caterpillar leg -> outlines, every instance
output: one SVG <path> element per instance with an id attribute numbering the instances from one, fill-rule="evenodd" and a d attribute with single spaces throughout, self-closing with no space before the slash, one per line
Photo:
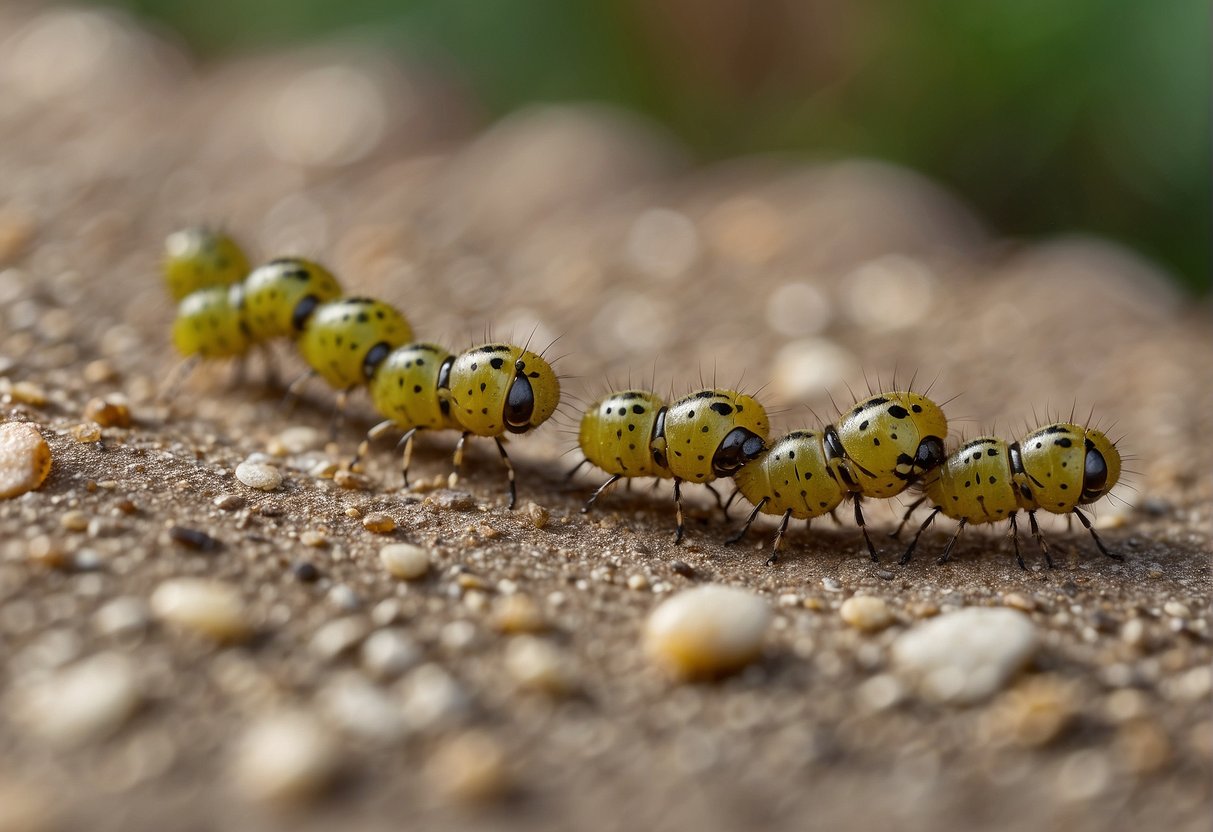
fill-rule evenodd
<path id="1" fill-rule="evenodd" d="M 582 459 L 579 463 L 566 473 L 565 480 L 571 480 L 583 466 L 589 464 L 589 459 Z"/>
<path id="2" fill-rule="evenodd" d="M 505 445 L 501 437 L 494 437 L 495 442 L 504 466 L 507 470 L 509 497 L 508 508 L 512 510 L 516 507 L 516 473 L 511 461 L 506 450 Z"/>
<path id="3" fill-rule="evenodd" d="M 853 497 L 855 520 L 860 527 L 872 561 L 878 563 L 879 557 L 868 532 L 861 508 L 862 498 L 857 494 Z"/>
<path id="4" fill-rule="evenodd" d="M 779 553 L 788 524 L 793 511 L 789 509 L 785 511 L 773 542 L 772 551 L 766 562 L 767 566 L 772 565 L 778 560 Z"/>
<path id="5" fill-rule="evenodd" d="M 1049 547 L 1042 534 L 1035 516 L 1035 511 L 1028 511 L 1031 532 L 1046 560 L 1047 565 L 1050 569 L 1054 568 L 1054 564 Z"/>
<path id="6" fill-rule="evenodd" d="M 451 479 L 451 484 L 457 483 L 462 471 L 464 449 L 467 439 L 471 434 L 465 431 L 461 435 L 455 447 L 452 459 L 453 473 Z"/>
<path id="7" fill-rule="evenodd" d="M 741 541 L 748 532 L 753 522 L 769 500 L 769 497 L 763 497 L 749 515 L 741 529 L 737 532 L 730 536 L 724 541 L 725 545 L 732 545 Z"/>
<path id="8" fill-rule="evenodd" d="M 392 420 L 384 420 L 371 428 L 357 447 L 354 456 L 347 466 L 348 470 L 357 470 L 362 462 L 369 454 L 370 444 L 380 438 L 396 425 Z"/>
<path id="9" fill-rule="evenodd" d="M 704 483 L 705 488 L 712 494 L 716 502 L 717 506 L 725 515 L 727 520 L 727 511 L 723 500 L 718 490 L 710 483 Z"/>
<path id="10" fill-rule="evenodd" d="M 622 474 L 614 474 L 593 492 L 581 509 L 581 513 L 585 513 L 589 512 L 592 506 L 596 501 L 600 495 L 604 493 L 609 487 L 622 478 Z"/>
<path id="11" fill-rule="evenodd" d="M 894 531 L 889 534 L 889 538 L 898 539 L 901 533 L 914 511 L 928 498 L 924 495 L 911 503 L 906 509 L 900 522 Z"/>
<path id="12" fill-rule="evenodd" d="M 337 442 L 341 430 L 344 426 L 345 419 L 350 393 L 357 388 L 351 387 L 338 392 L 335 403 L 333 414 L 330 420 L 329 438 L 331 442 Z"/>
<path id="13" fill-rule="evenodd" d="M 403 487 L 408 488 L 409 484 L 409 471 L 413 446 L 413 439 L 420 428 L 412 428 L 405 432 L 396 445 L 396 450 L 401 452 L 401 467 Z"/>
<path id="14" fill-rule="evenodd" d="M 1026 566 L 1021 552 L 1017 526 L 1017 513 L 1012 513 L 1009 518 L 1009 536 L 1012 540 L 1015 556 L 1018 564 L 1021 569 L 1026 571 Z"/>
<path id="15" fill-rule="evenodd" d="M 921 535 L 934 521 L 941 509 L 936 506 L 919 527 L 904 553 L 902 555 L 899 560 L 899 565 L 906 565 L 911 559 L 918 542 Z"/>
<path id="16" fill-rule="evenodd" d="M 1124 561 L 1124 556 L 1117 553 L 1114 553 L 1107 549 L 1101 538 L 1085 514 L 1076 507 L 1073 511 L 1085 528 L 1089 531 L 1099 550 L 1106 556 L 1115 560 Z"/>
<path id="17" fill-rule="evenodd" d="M 675 545 L 680 544 L 683 538 L 685 529 L 683 509 L 681 498 L 681 484 L 682 480 L 678 478 L 674 478 L 674 498 L 676 505 L 676 525 Z"/>
<path id="18" fill-rule="evenodd" d="M 173 369 L 157 394 L 156 399 L 157 405 L 166 404 L 171 405 L 172 401 L 180 390 L 181 386 L 202 359 L 197 353 L 184 359 Z"/>
<path id="19" fill-rule="evenodd" d="M 958 527 L 953 535 L 950 539 L 941 555 L 937 560 L 938 565 L 946 563 L 950 560 L 952 551 L 955 545 L 967 524 L 967 519 L 961 519 L 958 523 Z"/>
<path id="20" fill-rule="evenodd" d="M 309 370 L 302 375 L 294 379 L 288 386 L 283 398 L 282 407 L 289 412 L 293 411 L 297 405 L 299 397 L 304 389 L 310 381 L 316 374 L 314 370 Z"/>

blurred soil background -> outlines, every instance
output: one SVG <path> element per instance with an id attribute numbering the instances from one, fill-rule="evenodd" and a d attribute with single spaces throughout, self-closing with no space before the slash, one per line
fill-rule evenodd
<path id="1" fill-rule="evenodd" d="M 1213 749 L 1210 595 L 1213 340 L 1209 331 L 1207 8 L 1045 4 L 771 4 L 771 15 L 743 14 L 741 3 L 670 3 L 529 5 L 523 20 L 473 4 L 408 3 L 386 23 L 366 1 L 329 20 L 325 4 L 207 4 L 125 4 L 175 27 L 104 11 L 17 2 L 0 10 L 0 416 L 39 424 L 56 458 L 43 488 L 0 505 L 0 830 L 587 828 L 1207 829 Z M 947 566 L 933 562 L 950 528 L 933 531 L 910 566 L 895 565 L 900 546 L 877 535 L 885 561 L 872 565 L 851 522 L 794 531 L 779 565 L 763 565 L 771 523 L 739 549 L 720 545 L 727 528 L 704 495 L 689 491 L 689 542 L 675 549 L 669 489 L 610 492 L 589 517 L 577 511 L 599 477 L 566 478 L 581 404 L 628 380 L 681 394 L 707 381 L 764 390 L 778 433 L 818 422 L 895 374 L 948 403 L 954 436 L 1009 435 L 1074 409 L 1121 440 L 1132 473 L 1094 515 L 1121 564 L 1101 557 L 1080 527 L 1047 521 L 1059 566 L 1046 570 L 1027 539 L 1028 571 L 1018 569 L 1002 529 L 969 529 Z M 510 444 L 520 475 L 520 510 L 507 511 L 497 454 L 477 443 L 464 479 L 446 489 L 450 437 L 426 438 L 413 458 L 418 489 L 404 493 L 389 440 L 376 447 L 364 483 L 332 476 L 375 416 L 359 398 L 337 448 L 324 447 L 333 397 L 317 387 L 291 412 L 252 361 L 242 381 L 227 364 L 195 372 L 165 411 L 154 398 L 176 363 L 158 260 L 166 233 L 201 221 L 226 227 L 259 260 L 295 252 L 330 264 L 348 290 L 397 303 L 422 338 L 462 348 L 491 334 L 552 347 L 568 396 L 556 423 Z M 776 610 L 761 658 L 728 680 L 679 685 L 643 655 L 643 620 L 664 597 L 710 581 L 751 589 Z M 923 689 L 891 659 L 896 641 L 961 608 L 1018 609 L 1032 624 L 1027 669 L 979 683 L 959 669 L 968 701 Z M 164 583 L 187 576 L 221 582 L 220 641 L 164 620 Z M 395 541 L 431 549 L 428 573 L 408 582 L 387 573 L 378 552 Z M 267 454 L 286 479 L 268 494 L 241 485 L 232 471 L 252 454 Z M 864 630 L 839 612 L 856 595 L 881 598 L 888 620 Z M 86 413 L 95 398 L 130 407 L 132 424 L 110 417 L 95 443 Z M 876 530 L 892 529 L 901 506 L 895 500 L 868 510 Z"/>

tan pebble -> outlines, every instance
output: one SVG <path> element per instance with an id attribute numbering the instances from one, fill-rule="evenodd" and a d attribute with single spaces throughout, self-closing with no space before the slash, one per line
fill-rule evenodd
<path id="1" fill-rule="evenodd" d="M 530 636 L 520 636 L 510 640 L 505 652 L 505 666 L 508 673 L 520 687 L 557 696 L 567 694 L 573 687 L 572 679 L 567 667 L 568 662 L 560 650 L 546 640 Z"/>
<path id="2" fill-rule="evenodd" d="M 279 487 L 283 481 L 283 475 L 275 466 L 258 462 L 252 462 L 246 460 L 238 465 L 235 470 L 235 476 L 240 482 L 249 487 L 264 491 L 271 491 Z"/>
<path id="3" fill-rule="evenodd" d="M 99 398 L 93 398 L 85 405 L 84 418 L 94 422 L 102 427 L 130 428 L 132 421 L 129 408 L 124 402 Z"/>
<path id="4" fill-rule="evenodd" d="M 1121 639 L 1127 644 L 1131 646 L 1138 647 L 1145 643 L 1147 631 L 1145 622 L 1140 618 L 1130 618 L 1121 626 L 1120 633 Z"/>
<path id="5" fill-rule="evenodd" d="M 252 629 L 246 615 L 244 602 L 239 592 L 232 586 L 221 582 L 194 578 L 169 579 L 159 585 L 150 598 L 151 609 L 158 618 L 222 643 L 240 642 L 248 638 Z"/>
<path id="6" fill-rule="evenodd" d="M 491 736 L 479 731 L 471 731 L 458 736 L 444 743 L 426 763 L 425 774 L 434 789 L 448 799 L 459 802 L 476 803 L 489 801 L 502 797 L 509 791 L 511 784 L 506 755 L 500 746 Z"/>
<path id="7" fill-rule="evenodd" d="M 908 606 L 907 610 L 914 618 L 930 618 L 939 615 L 940 611 L 939 606 L 931 602 L 917 602 Z"/>
<path id="8" fill-rule="evenodd" d="M 1042 676 L 1026 679 L 1014 688 L 1001 695 L 983 715 L 982 722 L 987 736 L 996 743 L 1011 744 L 1027 748 L 1043 746 L 1058 738 L 1071 723 L 1076 714 L 1075 703 L 1083 700 L 1078 685 L 1055 677 Z"/>
<path id="9" fill-rule="evenodd" d="M 324 533 L 312 530 L 308 530 L 301 533 L 299 537 L 300 543 L 306 546 L 314 548 L 321 548 L 327 545 L 327 539 Z"/>
<path id="10" fill-rule="evenodd" d="M 533 502 L 529 502 L 523 509 L 523 513 L 536 529 L 544 529 L 549 525 L 550 519 L 550 514 L 547 509 Z"/>
<path id="11" fill-rule="evenodd" d="M 852 627 L 864 632 L 876 632 L 889 626 L 894 620 L 893 616 L 885 602 L 880 598 L 868 596 L 854 596 L 844 601 L 841 606 L 839 612 L 843 621 Z"/>
<path id="12" fill-rule="evenodd" d="M 460 572 L 455 580 L 456 585 L 461 589 L 466 590 L 487 590 L 490 588 L 488 583 L 478 575 L 468 572 Z"/>
<path id="13" fill-rule="evenodd" d="M 648 589 L 650 585 L 647 577 L 643 574 L 633 574 L 628 577 L 627 582 L 628 588 L 637 591 L 642 591 Z"/>
<path id="14" fill-rule="evenodd" d="M 344 514 L 348 517 L 352 519 L 359 519 L 362 515 L 361 511 L 356 507 L 350 506 L 345 509 Z"/>
<path id="15" fill-rule="evenodd" d="M 778 605 L 782 607 L 802 607 L 802 600 L 800 596 L 794 593 L 784 593 L 778 596 L 777 601 Z"/>
<path id="16" fill-rule="evenodd" d="M 61 803 L 56 794 L 44 790 L 34 783 L 9 780 L 0 780 L 0 832 L 55 832 L 63 829 L 55 807 Z"/>
<path id="17" fill-rule="evenodd" d="M 213 499 L 213 505 L 222 510 L 229 511 L 241 508 L 245 503 L 244 499 L 238 495 L 234 494 L 222 494 Z"/>
<path id="18" fill-rule="evenodd" d="M 100 426 L 95 423 L 81 423 L 73 426 L 70 430 L 73 437 L 78 442 L 82 444 L 90 444 L 100 441 L 102 437 L 102 431 Z"/>
<path id="19" fill-rule="evenodd" d="M 41 681 L 31 688 L 19 691 L 17 707 L 22 723 L 42 738 L 59 745 L 75 745 L 103 738 L 117 731 L 134 713 L 142 699 L 133 664 L 129 657 L 116 653 L 104 653 L 86 659 Z"/>
<path id="20" fill-rule="evenodd" d="M 1027 612 L 1035 611 L 1037 605 L 1034 599 L 1019 593 L 1012 592 L 1004 594 L 1001 600 L 1005 606 Z"/>
<path id="21" fill-rule="evenodd" d="M 497 528 L 487 524 L 478 524 L 474 530 L 477 535 L 483 539 L 490 540 L 494 540 L 502 537 L 502 532 Z"/>
<path id="22" fill-rule="evenodd" d="M 1122 725 L 1114 741 L 1114 755 L 1128 771 L 1139 775 L 1146 774 L 1160 770 L 1170 762 L 1173 755 L 1171 743 L 1166 733 L 1155 722 L 1144 720 L 1134 720 Z"/>
<path id="23" fill-rule="evenodd" d="M 1192 614 L 1190 609 L 1186 604 L 1172 599 L 1164 604 L 1163 611 L 1166 615 L 1179 618 L 1186 619 L 1190 618 Z"/>
<path id="24" fill-rule="evenodd" d="M 245 797 L 258 802 L 281 803 L 300 803 L 319 798 L 333 782 L 340 766 L 340 759 L 336 743 L 324 726 L 311 716 L 301 712 L 285 712 L 263 718 L 248 728 L 238 745 L 232 767 L 233 784 Z"/>
<path id="25" fill-rule="evenodd" d="M 60 524 L 66 531 L 81 532 L 86 531 L 89 525 L 90 519 L 88 515 L 81 511 L 77 510 L 69 510 L 60 516 Z"/>
<path id="26" fill-rule="evenodd" d="M 395 519 L 386 513 L 376 512 L 366 515 L 362 520 L 362 524 L 365 529 L 371 532 L 379 534 L 384 534 L 392 532 L 397 526 Z"/>
<path id="27" fill-rule="evenodd" d="M 30 562 L 46 568 L 57 569 L 62 568 L 68 564 L 67 550 L 62 542 L 47 535 L 38 535 L 29 541 L 27 545 L 27 557 Z"/>
<path id="28" fill-rule="evenodd" d="M 472 612 L 481 612 L 488 606 L 488 596 L 485 592 L 477 590 L 470 590 L 465 592 L 462 601 L 463 605 Z"/>
<path id="29" fill-rule="evenodd" d="M 546 621 L 539 607 L 528 595 L 514 594 L 499 598 L 494 606 L 493 615 L 493 625 L 500 631 L 508 634 L 541 632 L 546 626 Z"/>
<path id="30" fill-rule="evenodd" d="M 361 618 L 351 616 L 326 622 L 314 634 L 309 645 L 312 652 L 322 659 L 329 661 L 335 660 L 356 648 L 366 636 L 369 628 Z"/>
<path id="31" fill-rule="evenodd" d="M 345 469 L 339 469 L 332 476 L 334 482 L 341 488 L 352 490 L 369 490 L 372 486 L 372 482 L 369 477 L 359 473 Z"/>
<path id="32" fill-rule="evenodd" d="M 85 381 L 90 384 L 100 384 L 106 382 L 111 381 L 117 377 L 114 367 L 107 361 L 103 359 L 97 359 L 86 364 L 83 370 L 82 374 Z"/>
<path id="33" fill-rule="evenodd" d="M 645 647 L 649 657 L 681 678 L 711 677 L 737 670 L 758 656 L 772 617 L 771 609 L 762 598 L 746 590 L 718 585 L 705 585 L 679 593 L 658 606 L 649 617 L 645 629 Z"/>
<path id="34" fill-rule="evenodd" d="M 31 382 L 21 381 L 12 385 L 9 395 L 13 402 L 29 405 L 35 407 L 43 407 L 47 402 L 47 395 L 41 387 Z"/>
<path id="35" fill-rule="evenodd" d="M 50 471 L 52 463 L 51 450 L 37 427 L 30 423 L 0 423 L 0 499 L 15 497 L 37 488 L 43 483 Z"/>
<path id="36" fill-rule="evenodd" d="M 316 479 L 333 479 L 339 470 L 339 466 L 334 462 L 330 460 L 322 460 L 317 462 L 310 468 L 308 472 L 310 476 Z"/>
<path id="37" fill-rule="evenodd" d="M 828 608 L 824 601 L 820 598 L 811 596 L 804 598 L 803 605 L 805 609 L 816 612 L 824 611 Z"/>
<path id="38" fill-rule="evenodd" d="M 380 561 L 391 576 L 405 580 L 415 580 L 424 576 L 429 570 L 431 559 L 431 551 L 415 544 L 404 543 L 388 544 L 380 549 Z"/>
<path id="39" fill-rule="evenodd" d="M 424 505 L 442 510 L 469 511 L 475 509 L 475 502 L 471 495 L 466 493 L 448 490 L 440 490 L 427 495 L 424 501 Z"/>

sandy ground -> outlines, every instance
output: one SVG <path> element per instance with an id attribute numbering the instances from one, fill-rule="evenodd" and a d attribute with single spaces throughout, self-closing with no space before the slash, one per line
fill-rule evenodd
<path id="1" fill-rule="evenodd" d="M 1213 736 L 1209 567 L 1213 352 L 1206 303 L 1183 298 L 1153 266 L 1113 244 L 1076 236 L 1030 244 L 999 239 L 957 199 L 911 173 L 874 163 L 748 159 L 701 170 L 651 128 L 591 107 L 539 108 L 489 128 L 456 88 L 426 73 L 340 50 L 269 55 L 200 69 L 142 31 L 85 14 L 7 15 L 0 32 L 0 418 L 38 423 L 54 451 L 54 471 L 40 490 L 0 504 L 0 829 L 130 830 L 270 828 L 589 828 L 1207 829 Z M 794 531 L 779 565 L 763 565 L 769 523 L 741 549 L 722 546 L 727 528 L 707 497 L 690 489 L 688 542 L 675 549 L 669 490 L 613 491 L 589 517 L 577 511 L 599 476 L 567 480 L 581 404 L 628 380 L 681 394 L 711 380 L 764 392 L 778 432 L 815 423 L 895 374 L 945 401 L 957 436 L 1008 434 L 1073 408 L 1120 438 L 1133 473 L 1096 511 L 1098 528 L 1125 562 L 1103 559 L 1079 527 L 1047 523 L 1059 566 L 1045 570 L 1028 540 L 1029 570 L 1017 568 L 1001 529 L 968 531 L 947 566 L 933 562 L 950 528 L 926 535 L 922 557 L 900 568 L 892 541 L 874 566 L 851 522 Z M 425 440 L 413 459 L 420 490 L 404 492 L 386 439 L 369 462 L 365 488 L 341 488 L 330 475 L 375 417 L 359 398 L 336 448 L 324 448 L 332 397 L 318 386 L 291 412 L 253 361 L 243 382 L 225 365 L 192 375 L 165 410 L 152 399 L 175 365 L 157 259 L 167 231 L 196 222 L 222 222 L 260 258 L 297 251 L 329 262 L 350 290 L 398 303 L 421 336 L 463 348 L 487 333 L 552 346 L 567 394 L 555 423 L 510 444 L 520 472 L 520 510 L 504 508 L 504 480 L 491 445 L 477 446 L 456 489 L 445 489 L 451 438 Z M 1024 609 L 1040 640 L 1029 667 L 971 706 L 933 703 L 893 666 L 889 645 L 925 620 L 959 607 Z M 709 581 L 750 588 L 777 611 L 762 657 L 741 674 L 714 683 L 676 684 L 647 660 L 640 645 L 644 618 L 667 595 Z M 238 749 L 247 726 L 290 707 L 333 739 L 318 756 L 341 772 L 334 786 L 284 814 L 259 803 Z M 255 635 L 227 648 L 154 621 L 146 603 L 162 580 L 184 576 L 215 578 L 233 586 Z M 529 598 L 567 691 L 540 693 L 521 685 L 500 620 L 508 596 Z M 386 628 L 417 649 L 401 679 L 380 679 L 358 645 Z M 135 422 L 85 444 L 72 435 L 93 397 L 125 398 Z M 424 580 L 399 582 L 380 566 L 379 547 L 400 540 L 436 550 Z M 884 598 L 895 623 L 869 635 L 845 625 L 837 608 L 856 593 Z M 251 453 L 276 453 L 286 482 L 270 494 L 244 487 L 232 472 Z M 109 664 L 98 685 L 113 702 L 67 693 L 69 675 L 99 655 Z M 218 545 L 200 552 L 173 540 L 171 526 L 206 532 Z M 900 501 L 869 508 L 878 531 L 892 528 Z M 370 533 L 362 520 L 381 511 L 397 521 L 392 533 Z M 284 375 L 299 369 L 286 344 L 277 355 Z M 484 801 L 467 771 L 482 762 Z"/>

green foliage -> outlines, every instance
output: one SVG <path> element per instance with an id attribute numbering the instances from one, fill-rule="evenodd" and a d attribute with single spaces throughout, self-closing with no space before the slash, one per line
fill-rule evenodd
<path id="1" fill-rule="evenodd" d="M 636 108 L 668 124 L 707 158 L 770 150 L 826 155 L 872 155 L 914 166 L 958 189 L 1004 231 L 1028 235 L 1084 230 L 1115 236 L 1168 264 L 1188 287 L 1206 292 L 1210 281 L 1211 176 L 1209 7 L 1203 0 L 980 0 L 880 0 L 792 5 L 798 29 L 780 30 L 780 3 L 656 0 L 112 0 L 180 30 L 201 51 L 212 54 L 330 36 L 351 30 L 392 47 L 454 66 L 496 113 L 536 100 L 594 98 Z M 678 14 L 738 11 L 744 24 L 771 11 L 776 20 L 747 65 L 715 65 L 715 44 L 698 42 Z M 804 25 L 806 8 L 819 12 L 820 26 Z"/>

